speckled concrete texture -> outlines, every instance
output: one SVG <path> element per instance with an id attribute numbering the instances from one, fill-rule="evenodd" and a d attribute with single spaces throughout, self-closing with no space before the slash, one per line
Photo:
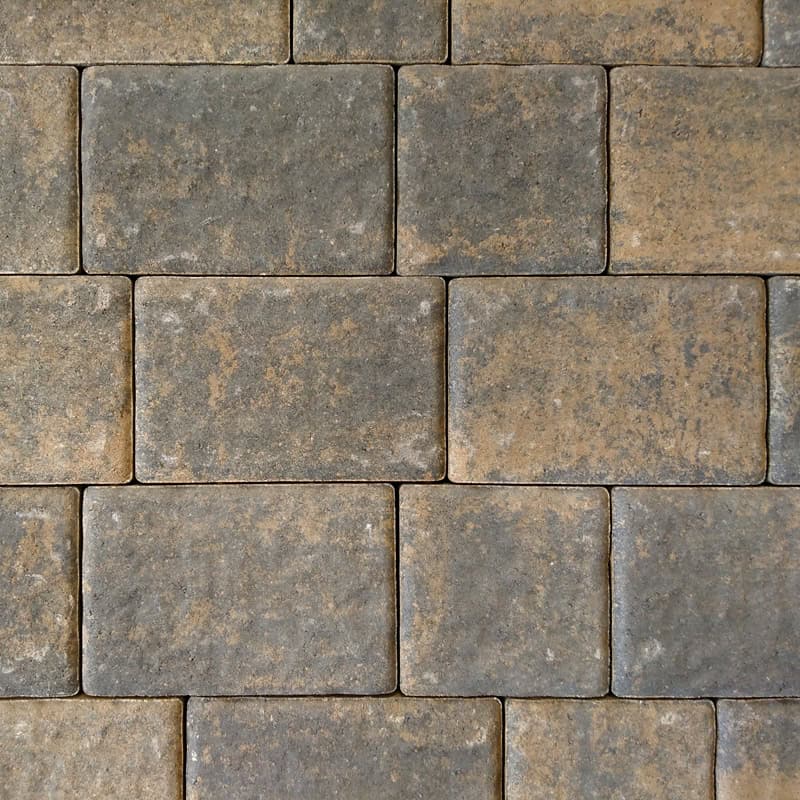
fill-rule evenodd
<path id="1" fill-rule="evenodd" d="M 763 64 L 770 66 L 800 66 L 800 0 L 764 0 L 763 10 L 764 14 L 764 53 Z"/>
<path id="2" fill-rule="evenodd" d="M 320 800 L 335 797 L 363 799 L 381 797 L 390 800 L 501 800 L 501 708 L 495 699 L 416 699 L 397 696 L 388 698 L 252 699 L 189 700 L 187 724 L 187 800 L 222 800 L 257 797 L 266 800 Z"/>

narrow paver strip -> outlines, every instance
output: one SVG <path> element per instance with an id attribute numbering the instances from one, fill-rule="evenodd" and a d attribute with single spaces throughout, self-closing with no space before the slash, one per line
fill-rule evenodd
<path id="1" fill-rule="evenodd" d="M 800 0 L 764 0 L 763 6 L 764 20 L 764 53 L 763 64 L 769 66 L 800 66 Z"/>

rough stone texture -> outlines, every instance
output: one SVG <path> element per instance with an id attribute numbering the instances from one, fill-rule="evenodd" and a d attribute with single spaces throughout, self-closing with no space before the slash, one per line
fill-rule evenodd
<path id="1" fill-rule="evenodd" d="M 137 373 L 137 475 L 140 480 L 161 482 L 293 480 L 435 480 L 444 473 L 444 284 L 437 278 L 215 279 L 144 278 L 136 283 Z"/>
<path id="2" fill-rule="evenodd" d="M 0 231 L 0 273 L 68 273 L 77 271 L 79 262 L 77 149 L 78 123 L 77 71 L 72 68 L 35 67 L 0 67 Z M 4 5 L 0 0 L 0 15 Z"/>
<path id="3" fill-rule="evenodd" d="M 774 278 L 769 281 L 769 375 L 770 397 L 769 422 L 769 477 L 771 482 L 781 484 L 800 484 L 800 278 Z"/>
<path id="4" fill-rule="evenodd" d="M 448 0 L 293 0 L 293 54 L 296 62 L 371 62 L 414 63 L 443 62 L 447 56 L 448 42 Z"/>
<path id="5" fill-rule="evenodd" d="M 84 586 L 84 686 L 91 695 L 165 695 L 374 693 L 391 692 L 396 685 L 394 494 L 390 486 L 274 486 L 126 487 L 87 490 L 85 501 L 83 574 Z"/>
<path id="6" fill-rule="evenodd" d="M 93 64 L 115 62 L 285 62 L 289 56 L 289 0 L 227 0 L 223 3 L 215 0 L 105 0 L 101 3 L 80 0 L 0 0 L 0 12 L 3 22 L 0 32 L 0 62 Z"/>
<path id="7" fill-rule="evenodd" d="M 800 595 L 800 489 L 759 487 L 736 489 L 615 489 L 612 496 L 613 522 L 613 692 L 625 696 L 783 696 L 800 694 L 800 665 L 796 656 L 800 645 L 800 617 L 797 613 L 797 599 Z"/>
<path id="8" fill-rule="evenodd" d="M 77 490 L 70 488 L 0 489 L 0 696 L 50 696 L 75 694 L 79 689 L 78 638 L 78 522 L 80 498 Z"/>
<path id="9" fill-rule="evenodd" d="M 714 709 L 711 703 L 686 701 L 631 701 L 609 699 L 594 701 L 546 700 L 527 701 L 510 700 L 506 709 L 506 797 L 511 800 L 658 800 L 712 800 L 714 793 Z"/>
<path id="10" fill-rule="evenodd" d="M 456 280 L 450 284 L 449 340 L 449 475 L 455 482 L 620 483 L 749 483 L 762 481 L 765 470 L 765 294 L 763 281 L 753 278 L 582 278 L 521 278 Z"/>
<path id="11" fill-rule="evenodd" d="M 759 0 L 722 0 L 718 2 L 691 0 L 605 0 L 599 3 L 579 0 L 452 0 L 453 62 L 653 64 L 757 64 L 761 54 L 761 10 Z"/>
<path id="12" fill-rule="evenodd" d="M 447 67 L 403 67 L 398 85 L 398 272 L 449 275 L 526 273 L 596 273 L 604 270 L 606 221 L 605 74 L 600 67 L 520 67 L 480 66 L 455 69 Z"/>
<path id="13" fill-rule="evenodd" d="M 787 273 L 800 271 L 800 160 L 797 156 L 797 143 L 800 138 L 800 70 L 656 68 L 641 67 L 611 71 L 610 150 L 611 156 L 611 272 L 722 272 Z"/>
<path id="14" fill-rule="evenodd" d="M 763 64 L 771 66 L 800 66 L 800 0 L 764 0 L 764 53 Z"/>
<path id="15" fill-rule="evenodd" d="M 607 491 L 599 488 L 581 489 L 436 485 L 401 487 L 400 496 L 401 687 L 404 693 L 415 695 L 499 695 L 508 696 L 565 695 L 572 696 L 603 695 L 608 689 L 608 552 L 609 520 Z"/>
<path id="16" fill-rule="evenodd" d="M 77 698 L 65 700 L 9 700 L 0 702 L 0 783 L 5 797 L 15 800 L 78 800 L 107 800 L 111 798 L 151 798 L 161 800 L 180 800 L 182 793 L 182 705 L 179 700 L 106 700 Z"/>
<path id="17" fill-rule="evenodd" d="M 359 274 L 392 272 L 393 262 L 394 77 L 390 66 L 334 66 L 236 67 L 103 67 L 86 71 L 82 85 L 83 109 L 84 258 L 87 272 L 257 274 Z"/>
<path id="18" fill-rule="evenodd" d="M 2 277 L 0 281 L 0 401 L 0 483 L 108 483 L 129 481 L 132 469 L 131 416 L 131 287 L 128 278 L 48 277 Z"/>
<path id="19" fill-rule="evenodd" d="M 270 800 L 321 800 L 336 797 L 364 800 L 380 797 L 389 800 L 499 800 L 501 796 L 501 705 L 494 699 L 450 700 L 415 699 L 396 696 L 387 698 L 248 699 L 189 700 L 187 730 L 187 800 L 227 800 L 231 797 Z"/>
<path id="20" fill-rule="evenodd" d="M 718 704 L 717 784 L 717 800 L 796 800 L 800 795 L 800 700 L 723 701 Z"/>

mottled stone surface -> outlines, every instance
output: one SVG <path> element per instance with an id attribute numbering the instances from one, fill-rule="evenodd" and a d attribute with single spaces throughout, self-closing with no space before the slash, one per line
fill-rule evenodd
<path id="1" fill-rule="evenodd" d="M 560 695 L 576 696 L 601 695 L 608 690 L 608 553 L 609 519 L 607 491 L 599 488 L 581 489 L 437 485 L 400 488 L 400 599 L 401 603 L 400 678 L 403 693 L 415 695 L 500 695 L 507 696 Z"/>
<path id="2" fill-rule="evenodd" d="M 398 76 L 398 272 L 405 274 L 455 275 L 529 273 L 601 273 L 605 264 L 606 201 L 605 126 L 606 78 L 600 67 L 521 67 L 481 66 L 458 68 L 446 67 L 403 67 Z"/>
<path id="3" fill-rule="evenodd" d="M 499 800 L 501 796 L 501 705 L 494 699 L 450 700 L 415 699 L 395 696 L 386 698 L 250 699 L 189 700 L 187 728 L 187 800 L 227 800 L 232 797 L 268 800 L 324 800 L 335 797 L 363 800 L 380 797 L 389 800 Z"/>
<path id="4" fill-rule="evenodd" d="M 394 493 L 390 486 L 270 486 L 89 488 L 84 503 L 83 604 L 85 691 L 98 695 L 163 695 L 373 693 L 391 692 L 396 686 Z"/>
<path id="5" fill-rule="evenodd" d="M 65 700 L 0 700 L 0 783 L 4 796 L 16 800 L 107 800 L 111 798 L 151 798 L 159 800 L 180 800 L 182 793 L 182 703 L 178 700 L 107 700 L 77 698 Z"/>
<path id="6" fill-rule="evenodd" d="M 263 63 L 287 61 L 289 55 L 289 0 L 227 0 L 223 3 L 213 0 L 106 0 L 101 3 L 78 0 L 0 0 L 0 12 L 3 22 L 0 32 L 0 62 L 92 64 L 114 62 L 248 62 Z"/>
<path id="7" fill-rule="evenodd" d="M 711 703 L 687 701 L 632 701 L 608 699 L 593 701 L 548 700 L 510 700 L 506 708 L 506 797 L 510 800 L 658 800 L 712 800 L 714 793 L 714 709 Z"/>
<path id="8" fill-rule="evenodd" d="M 293 55 L 296 62 L 369 62 L 414 63 L 443 62 L 447 56 L 448 42 L 448 0 L 293 0 Z"/>
<path id="9" fill-rule="evenodd" d="M 36 67 L 0 67 L 0 245 L 0 273 L 69 273 L 77 271 L 79 258 L 77 149 L 78 127 L 78 72 L 72 68 Z M 0 16 L 5 5 L 0 1 Z"/>
<path id="10" fill-rule="evenodd" d="M 610 148 L 611 193 L 610 198 L 611 272 L 673 272 L 788 273 L 800 271 L 800 160 L 797 156 L 797 143 L 800 138 L 800 70 L 662 68 L 632 67 L 611 71 Z"/>
<path id="11" fill-rule="evenodd" d="M 444 284 L 436 278 L 216 279 L 141 278 L 136 286 L 137 382 L 137 476 L 141 481 L 378 480 L 435 480 L 444 473 Z"/>
<path id="12" fill-rule="evenodd" d="M 613 640 L 613 692 L 625 696 L 780 696 L 800 694 L 800 665 L 796 656 L 800 645 L 800 617 L 797 613 L 797 599 L 800 595 L 800 489 L 760 487 L 753 488 L 615 489 L 612 495 L 613 523 L 612 552 Z"/>
<path id="13" fill-rule="evenodd" d="M 764 53 L 763 64 L 770 66 L 800 66 L 800 0 L 764 0 Z"/>
<path id="14" fill-rule="evenodd" d="M 769 421 L 769 477 L 771 482 L 781 484 L 800 484 L 800 278 L 774 278 L 769 281 L 769 376 L 770 398 Z"/>
<path id="15" fill-rule="evenodd" d="M 0 696 L 54 696 L 75 694 L 79 689 L 78 662 L 78 542 L 79 492 L 72 488 L 0 488 Z"/>
<path id="16" fill-rule="evenodd" d="M 455 482 L 622 483 L 749 483 L 763 480 L 765 469 L 765 292 L 762 280 L 751 278 L 582 278 L 521 278 L 455 280 L 450 285 L 449 338 L 449 475 Z"/>
<path id="17" fill-rule="evenodd" d="M 131 418 L 131 287 L 128 278 L 50 277 L 0 277 L 0 433 L 0 483 L 109 483 L 129 481 L 132 469 Z"/>
<path id="18" fill-rule="evenodd" d="M 717 800 L 796 800 L 800 795 L 800 700 L 723 701 L 718 704 L 717 784 Z"/>
<path id="19" fill-rule="evenodd" d="M 387 274 L 393 269 L 393 79 L 391 67 L 337 65 L 266 67 L 105 67 L 88 69 L 83 78 L 83 243 L 87 272 L 238 274 Z"/>

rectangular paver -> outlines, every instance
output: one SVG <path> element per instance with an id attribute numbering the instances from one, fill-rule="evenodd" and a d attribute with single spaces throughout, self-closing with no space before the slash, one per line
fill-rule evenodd
<path id="1" fill-rule="evenodd" d="M 83 599 L 84 685 L 90 695 L 125 695 L 386 693 L 396 688 L 394 511 L 393 492 L 390 486 L 270 486 L 89 488 L 84 503 Z"/>
<path id="2" fill-rule="evenodd" d="M 800 0 L 764 0 L 763 8 L 764 14 L 764 55 L 763 64 L 770 66 L 800 66 Z"/>
<path id="3" fill-rule="evenodd" d="M 136 286 L 137 478 L 157 482 L 293 480 L 433 480 L 443 477 L 444 461 L 444 284 L 436 278 L 216 279 L 141 278 Z"/>
<path id="4" fill-rule="evenodd" d="M 394 76 L 387 65 L 263 67 L 209 66 L 179 67 L 104 67 L 87 70 L 83 78 L 83 245 L 86 272 L 233 274 L 381 274 L 393 271 Z"/>
<path id="5" fill-rule="evenodd" d="M 494 699 L 449 700 L 416 699 L 397 696 L 388 698 L 249 699 L 189 700 L 187 724 L 187 800 L 222 800 L 257 797 L 263 800 L 326 800 L 333 797 L 363 799 L 380 797 L 390 800 L 501 800 L 501 739 L 500 704 Z"/>
<path id="6" fill-rule="evenodd" d="M 788 273 L 800 271 L 800 160 L 797 156 L 797 143 L 800 138 L 800 70 L 662 68 L 631 67 L 611 71 L 610 146 L 611 200 L 610 214 L 611 272 L 744 273 Z"/>
<path id="7" fill-rule="evenodd" d="M 435 274 L 442 275 L 600 273 L 605 266 L 606 204 L 606 158 L 605 137 L 606 77 L 601 67 L 525 67 L 479 66 L 471 67 L 405 67 L 398 73 L 398 271 L 402 274 Z"/>
<path id="8" fill-rule="evenodd" d="M 130 480 L 132 468 L 131 281 L 124 277 L 92 278 L 83 276 L 57 277 L 1 276 L 0 281 L 0 399 L 0 483 L 112 483 Z"/>
<path id="9" fill-rule="evenodd" d="M 613 692 L 623 696 L 712 696 L 745 697 L 797 695 L 800 691 L 800 665 L 796 656 L 800 643 L 800 618 L 797 614 L 797 599 L 800 594 L 800 489 L 769 487 L 735 489 L 711 488 L 615 489 L 612 494 Z"/>
<path id="10" fill-rule="evenodd" d="M 607 491 L 599 488 L 579 489 L 440 485 L 436 486 L 403 486 L 400 491 L 400 516 L 401 688 L 408 695 L 564 695 L 571 696 L 602 695 L 608 690 L 608 553 L 609 519 Z"/>
<path id="11" fill-rule="evenodd" d="M 449 341 L 449 476 L 455 482 L 624 483 L 754 483 L 763 480 L 765 469 L 765 289 L 762 281 L 754 278 L 582 278 L 458 279 L 450 284 Z"/>

